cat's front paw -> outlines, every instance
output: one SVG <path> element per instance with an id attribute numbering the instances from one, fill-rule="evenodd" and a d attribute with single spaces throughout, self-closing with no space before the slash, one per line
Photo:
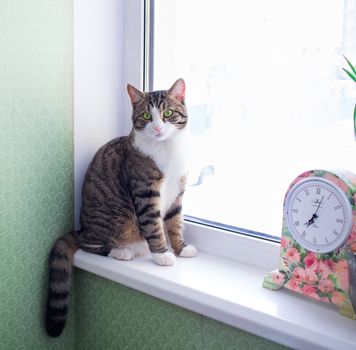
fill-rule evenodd
<path id="1" fill-rule="evenodd" d="M 193 257 L 197 255 L 197 250 L 193 245 L 189 244 L 183 248 L 179 255 L 181 257 Z"/>
<path id="2" fill-rule="evenodd" d="M 169 266 L 174 265 L 175 261 L 175 257 L 173 253 L 168 251 L 167 252 L 161 253 L 152 253 L 152 256 L 154 260 L 158 265 L 165 266 Z"/>

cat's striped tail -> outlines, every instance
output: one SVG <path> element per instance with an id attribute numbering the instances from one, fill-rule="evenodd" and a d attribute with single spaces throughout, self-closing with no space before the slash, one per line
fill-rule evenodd
<path id="1" fill-rule="evenodd" d="M 72 275 L 72 264 L 74 254 L 78 248 L 73 231 L 57 239 L 49 255 L 49 285 L 46 316 L 46 329 L 48 334 L 53 337 L 57 337 L 62 333 L 67 317 Z"/>

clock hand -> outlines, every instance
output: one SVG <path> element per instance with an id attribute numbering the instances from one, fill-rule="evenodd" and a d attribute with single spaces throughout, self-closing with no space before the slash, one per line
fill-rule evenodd
<path id="1" fill-rule="evenodd" d="M 304 225 L 306 225 L 308 227 L 314 223 L 313 217 L 312 219 L 311 219 L 304 223 Z"/>
<path id="2" fill-rule="evenodd" d="M 306 225 L 308 227 L 313 224 L 314 224 L 315 221 L 314 220 L 319 217 L 318 216 L 315 212 L 310 220 L 309 220 L 305 223 L 303 224 Z"/>
<path id="3" fill-rule="evenodd" d="M 312 218 L 305 223 L 303 224 L 306 225 L 308 227 L 313 224 L 314 224 L 316 218 L 317 220 L 318 216 L 317 213 L 320 208 L 322 201 L 323 203 L 324 196 L 322 196 L 322 197 L 315 212 L 313 213 Z"/>
<path id="4" fill-rule="evenodd" d="M 313 215 L 313 216 L 316 215 L 316 214 L 318 211 L 324 198 L 324 195 L 323 195 L 315 212 Z"/>

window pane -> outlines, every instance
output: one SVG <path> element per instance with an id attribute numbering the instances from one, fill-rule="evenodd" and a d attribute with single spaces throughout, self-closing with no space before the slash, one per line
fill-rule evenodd
<path id="1" fill-rule="evenodd" d="M 187 101 L 193 145 L 186 154 L 191 156 L 190 185 L 184 198 L 184 214 L 280 237 L 284 193 L 290 182 L 303 171 L 317 168 L 326 169 L 345 168 L 356 173 L 356 146 L 352 123 L 353 109 L 356 99 L 356 86 L 341 69 L 344 64 L 343 54 L 356 63 L 356 1 L 338 0 L 257 0 L 249 1 L 227 0 L 155 0 L 154 23 L 153 88 L 158 89 L 168 88 L 178 77 L 184 77 L 187 85 Z"/>

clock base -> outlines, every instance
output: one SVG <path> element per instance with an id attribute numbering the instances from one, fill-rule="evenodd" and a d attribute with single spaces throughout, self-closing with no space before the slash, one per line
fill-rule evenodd
<path id="1" fill-rule="evenodd" d="M 353 307 L 351 300 L 348 298 L 344 299 L 343 297 L 341 300 L 339 295 L 335 295 L 333 299 L 332 294 L 331 293 L 329 298 L 320 298 L 318 294 L 312 294 L 315 289 L 315 284 L 311 283 L 310 284 L 306 283 L 304 284 L 303 288 L 296 288 L 296 285 L 286 278 L 285 274 L 277 269 L 268 273 L 265 277 L 263 281 L 263 287 L 272 290 L 276 290 L 284 288 L 300 293 L 313 299 L 319 301 L 331 303 L 337 306 L 340 314 L 351 319 L 356 319 L 356 313 Z"/>

